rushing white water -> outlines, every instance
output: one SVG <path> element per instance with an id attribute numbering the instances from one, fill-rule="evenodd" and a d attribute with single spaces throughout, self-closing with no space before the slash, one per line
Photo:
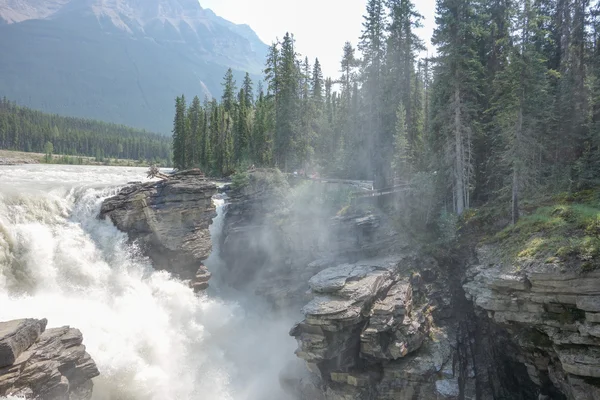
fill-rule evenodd
<path id="1" fill-rule="evenodd" d="M 0 321 L 21 318 L 47 318 L 49 327 L 69 325 L 82 330 L 87 349 L 98 366 L 102 376 L 95 379 L 94 399 L 133 399 L 278 400 L 286 398 L 279 388 L 277 374 L 285 362 L 293 357 L 294 342 L 286 335 L 291 321 L 260 319 L 248 300 L 242 308 L 238 303 L 196 295 L 183 283 L 173 278 L 167 273 L 154 271 L 149 261 L 142 256 L 111 223 L 96 218 L 103 199 L 116 193 L 119 187 L 132 180 L 144 180 L 146 170 L 141 168 L 52 166 L 21 166 L 17 167 L 0 167 Z"/>

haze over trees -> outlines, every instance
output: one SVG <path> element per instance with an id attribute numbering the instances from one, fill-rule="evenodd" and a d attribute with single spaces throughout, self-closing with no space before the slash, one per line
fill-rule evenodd
<path id="1" fill-rule="evenodd" d="M 329 177 L 374 180 L 376 188 L 385 188 L 401 182 L 413 183 L 414 191 L 425 190 L 435 204 L 460 215 L 474 205 L 501 198 L 512 204 L 513 221 L 519 217 L 519 199 L 533 194 L 582 188 L 600 183 L 600 4 L 581 0 L 437 0 L 436 30 L 433 39 L 438 51 L 434 58 L 419 57 L 425 47 L 414 31 L 423 20 L 410 0 L 368 0 L 358 49 L 346 42 L 341 52 L 339 76 L 324 79 L 318 59 L 311 61 L 295 52 L 293 35 L 286 33 L 282 40 L 271 44 L 265 67 L 265 82 L 253 100 L 250 82 L 236 83 L 229 72 L 224 79 L 221 100 L 194 100 L 189 108 L 184 98 L 178 98 L 174 133 L 175 165 L 180 168 L 197 166 L 215 174 L 229 174 L 243 166 L 275 166 L 287 171 L 301 169 L 316 170 Z"/>

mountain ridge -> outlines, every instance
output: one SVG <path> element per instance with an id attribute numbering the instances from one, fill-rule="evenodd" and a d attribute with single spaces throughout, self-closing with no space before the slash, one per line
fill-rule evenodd
<path id="1" fill-rule="evenodd" d="M 220 96 L 222 77 L 230 66 L 234 71 L 234 75 L 239 83 L 247 71 L 256 80 L 260 78 L 268 46 L 248 27 L 232 23 L 216 15 L 212 10 L 204 9 L 194 0 L 0 0 L 0 46 L 4 54 L 0 62 L 0 96 L 5 96 L 22 105 L 48 112 L 102 120 L 165 133 L 171 130 L 174 98 L 179 95 Z"/>

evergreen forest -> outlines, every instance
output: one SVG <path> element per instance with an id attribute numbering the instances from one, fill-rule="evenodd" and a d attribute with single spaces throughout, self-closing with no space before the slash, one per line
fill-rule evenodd
<path id="1" fill-rule="evenodd" d="M 415 196 L 459 216 L 474 205 L 500 199 L 511 205 L 513 222 L 519 217 L 519 200 L 539 194 L 584 189 L 600 182 L 600 4 L 586 0 L 437 0 L 435 36 L 436 55 L 424 56 L 425 45 L 415 32 L 423 21 L 411 0 L 368 0 L 360 39 L 355 47 L 349 41 L 342 48 L 338 76 L 324 78 L 318 58 L 312 61 L 296 52 L 294 36 L 288 33 L 270 46 L 263 79 L 255 89 L 248 75 L 242 82 L 235 82 L 230 70 L 223 79 L 221 99 L 176 99 L 173 135 L 173 161 L 177 168 L 199 167 L 211 174 L 226 175 L 251 167 L 276 167 L 286 172 L 304 170 L 330 177 L 373 180 L 376 190 L 404 184 L 414 188 Z"/>
<path id="2" fill-rule="evenodd" d="M 171 156 L 171 140 L 164 135 L 154 134 L 120 125 L 91 120 L 48 114 L 19 106 L 3 97 L 0 101 L 0 149 L 5 149 L 29 152 L 48 153 L 48 152 L 70 156 L 81 156 L 94 157 L 100 161 L 106 158 L 121 158 L 161 164 L 165 166 L 170 164 Z"/>

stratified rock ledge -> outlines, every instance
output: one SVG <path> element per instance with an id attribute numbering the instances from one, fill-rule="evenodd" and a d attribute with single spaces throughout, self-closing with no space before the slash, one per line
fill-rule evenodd
<path id="1" fill-rule="evenodd" d="M 92 395 L 93 384 L 92 379 L 100 374 L 97 367 L 83 344 L 83 337 L 79 330 L 67 326 L 46 330 L 47 319 L 22 319 L 0 323 L 0 396 L 17 396 L 29 399 L 60 400 L 89 400 Z"/>

